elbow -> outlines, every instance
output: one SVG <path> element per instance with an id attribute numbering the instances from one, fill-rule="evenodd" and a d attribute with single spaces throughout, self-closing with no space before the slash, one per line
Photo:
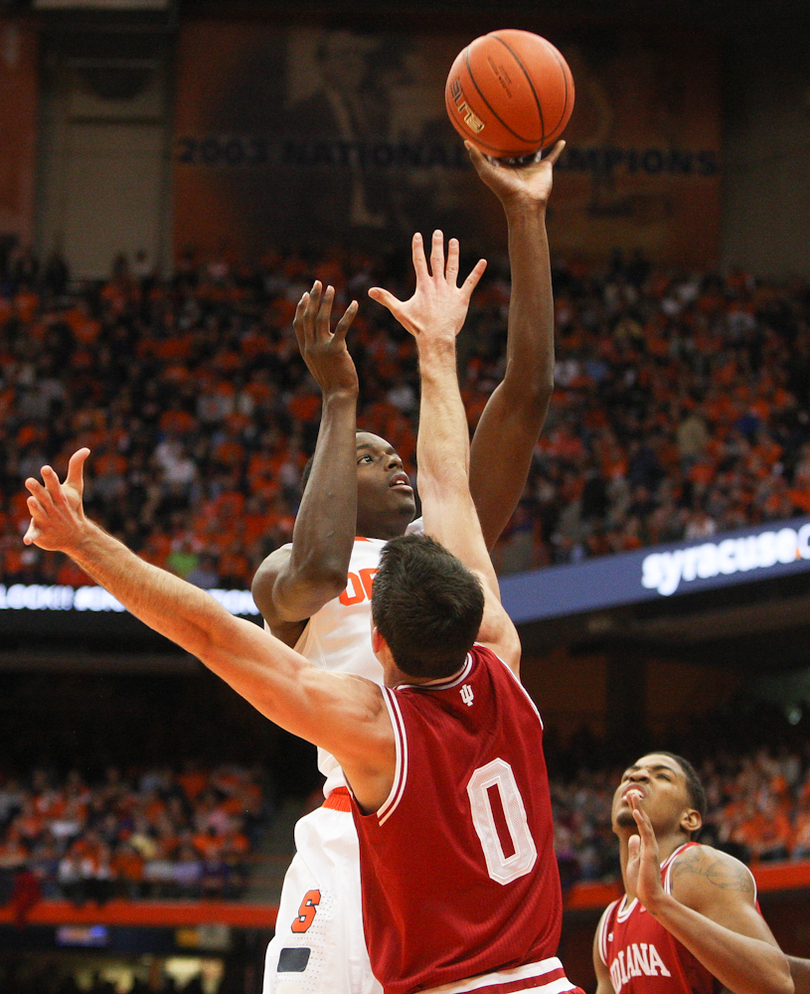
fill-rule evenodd
<path id="1" fill-rule="evenodd" d="M 783 955 L 771 978 L 770 983 L 762 985 L 762 989 L 769 994 L 795 994 L 795 986 L 789 963 L 786 957 Z"/>
<path id="2" fill-rule="evenodd" d="M 260 566 L 253 578 L 251 585 L 251 592 L 254 602 L 259 610 L 263 617 L 267 618 L 272 608 L 272 594 L 273 586 L 272 577 Z"/>
<path id="3" fill-rule="evenodd" d="M 526 416 L 541 420 L 545 418 L 554 390 L 554 382 L 553 369 L 543 369 L 534 371 L 513 367 L 507 369 L 502 385 L 509 407 L 520 407 Z"/>
<path id="4" fill-rule="evenodd" d="M 778 990 L 778 994 L 795 994 L 795 985 L 790 970 L 789 966 L 787 966 L 787 975 L 782 979 L 782 983 Z"/>
<path id="5" fill-rule="evenodd" d="M 537 376 L 530 386 L 530 402 L 537 408 L 542 410 L 543 415 L 545 415 L 552 397 L 554 389 L 554 382 L 553 369 L 550 369 Z"/>

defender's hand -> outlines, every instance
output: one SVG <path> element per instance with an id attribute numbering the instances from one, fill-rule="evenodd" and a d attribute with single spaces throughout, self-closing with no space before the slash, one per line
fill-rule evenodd
<path id="1" fill-rule="evenodd" d="M 486 267 L 486 261 L 481 259 L 459 288 L 457 284 L 459 272 L 459 244 L 456 238 L 449 239 L 446 260 L 444 249 L 444 235 L 439 229 L 433 232 L 429 267 L 426 258 L 421 233 L 414 234 L 412 242 L 412 256 L 416 279 L 416 290 L 409 300 L 401 301 L 388 291 L 378 287 L 369 288 L 369 296 L 387 308 L 406 330 L 416 337 L 437 341 L 448 338 L 454 340 L 464 323 L 472 294 Z"/>
<path id="2" fill-rule="evenodd" d="M 45 550 L 68 552 L 80 542 L 87 521 L 83 507 L 83 468 L 90 451 L 86 446 L 71 456 L 65 481 L 60 484 L 58 476 L 50 466 L 44 466 L 41 471 L 42 483 L 34 478 L 29 478 L 24 482 L 31 495 L 26 499 L 31 518 L 31 522 L 23 540 L 26 545 L 34 544 Z"/>

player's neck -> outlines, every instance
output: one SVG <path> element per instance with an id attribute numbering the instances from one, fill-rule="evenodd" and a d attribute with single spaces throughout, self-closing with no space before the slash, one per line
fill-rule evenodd
<path id="1" fill-rule="evenodd" d="M 376 518 L 369 516 L 362 518 L 358 517 L 356 532 L 359 537 L 388 541 L 394 538 L 404 535 L 411 518 L 410 514 L 396 517 Z"/>

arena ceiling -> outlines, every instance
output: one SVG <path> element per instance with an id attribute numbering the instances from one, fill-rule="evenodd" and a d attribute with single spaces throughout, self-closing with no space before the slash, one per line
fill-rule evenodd
<path id="1" fill-rule="evenodd" d="M 552 0 L 509 0 L 499 5 L 494 14 L 492 5 L 478 0 L 454 0 L 444 4 L 431 0 L 395 0 L 381 5 L 377 0 L 341 0 L 331 3 L 315 0 L 300 0 L 292 6 L 288 0 L 0 0 L 0 12 L 46 11 L 93 12 L 142 14 L 161 12 L 194 16 L 213 13 L 225 16 L 236 16 L 261 14 L 288 19 L 306 18 L 374 27 L 396 20 L 418 17 L 421 27 L 453 25 L 455 30 L 463 30 L 466 17 L 474 31 L 477 19 L 495 20 L 502 26 L 507 20 L 526 17 L 555 19 L 581 16 L 602 19 L 640 19 L 709 27 L 722 33 L 742 35 L 754 28 L 795 31 L 800 26 L 810 24 L 810 5 L 787 0 L 643 0 L 614 0 L 609 6 L 602 0 L 569 0 L 563 5 Z"/>

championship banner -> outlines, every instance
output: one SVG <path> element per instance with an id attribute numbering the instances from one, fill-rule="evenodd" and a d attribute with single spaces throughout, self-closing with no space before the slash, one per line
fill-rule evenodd
<path id="1" fill-rule="evenodd" d="M 181 29 L 174 148 L 175 250 L 195 249 L 206 257 L 222 252 L 256 256 L 273 246 L 346 244 L 372 250 L 407 247 L 412 231 L 439 228 L 460 238 L 467 250 L 489 255 L 505 249 L 506 229 L 501 207 L 477 177 L 444 109 L 444 84 L 452 60 L 472 38 L 462 35 L 376 34 L 203 20 L 186 22 Z M 700 36 L 628 28 L 594 31 L 580 27 L 546 32 L 570 63 L 576 86 L 576 106 L 564 136 L 568 146 L 557 167 L 548 227 L 554 252 L 601 262 L 615 249 L 644 251 L 655 263 L 711 266 L 718 255 L 720 164 L 718 59 L 713 44 Z"/>
<path id="2" fill-rule="evenodd" d="M 0 18 L 0 272 L 4 269 L 5 256 L 14 245 L 30 245 L 33 241 L 37 84 L 37 47 L 35 30 L 19 20 Z"/>

